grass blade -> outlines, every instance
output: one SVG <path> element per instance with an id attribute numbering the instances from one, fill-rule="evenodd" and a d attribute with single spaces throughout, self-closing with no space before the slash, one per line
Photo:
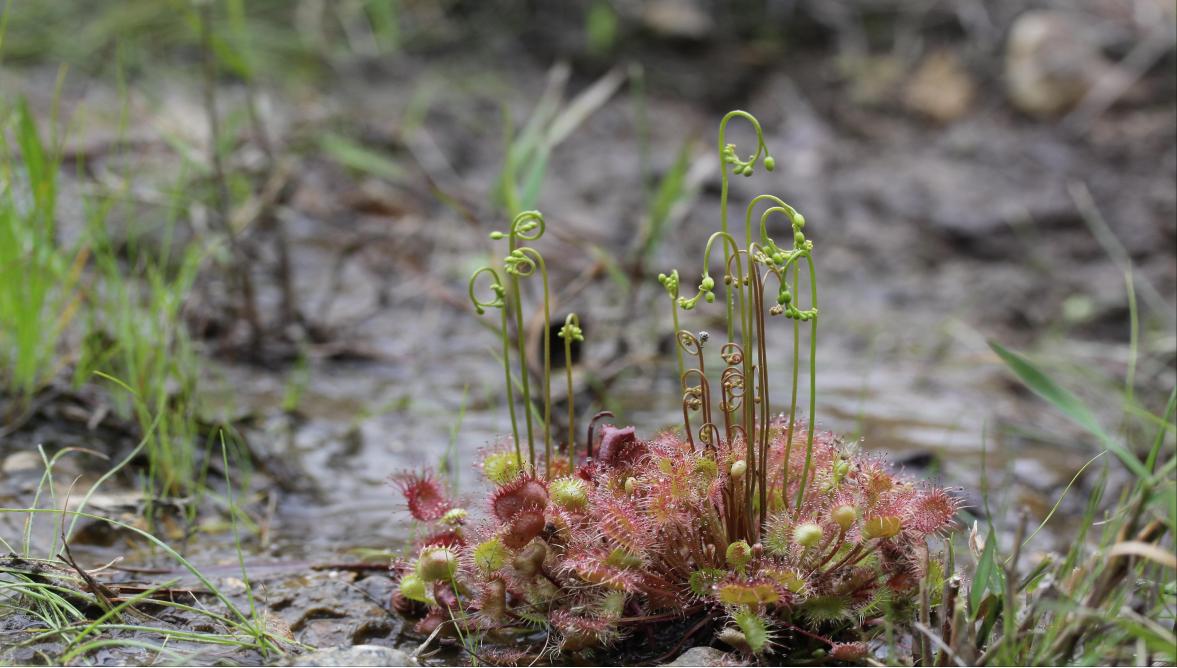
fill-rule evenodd
<path id="1" fill-rule="evenodd" d="M 995 532 L 991 529 L 987 536 L 981 557 L 978 561 L 972 585 L 969 592 L 969 605 L 974 614 L 978 611 L 984 596 L 989 587 L 991 579 L 996 571 L 995 547 L 997 542 Z"/>
<path id="2" fill-rule="evenodd" d="M 994 341 L 989 341 L 989 346 L 1031 390 L 1053 405 L 1069 418 L 1098 439 L 1105 448 L 1117 456 L 1125 466 L 1141 479 L 1148 479 L 1151 474 L 1141 461 L 1126 448 L 1110 436 L 1099 424 L 1086 405 L 1075 395 L 1059 385 L 1025 357 L 1007 349 Z"/>

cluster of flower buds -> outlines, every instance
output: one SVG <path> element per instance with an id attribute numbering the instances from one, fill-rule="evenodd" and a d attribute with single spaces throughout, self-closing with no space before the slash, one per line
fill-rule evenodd
<path id="1" fill-rule="evenodd" d="M 734 144 L 726 144 L 722 153 L 722 157 L 725 163 L 732 165 L 733 173 L 747 177 L 753 174 L 756 155 L 749 156 L 746 160 L 740 159 L 736 152 L 736 148 Z M 770 155 L 766 155 L 763 160 L 763 164 L 766 170 L 770 172 L 774 171 L 775 167 L 775 159 Z"/>

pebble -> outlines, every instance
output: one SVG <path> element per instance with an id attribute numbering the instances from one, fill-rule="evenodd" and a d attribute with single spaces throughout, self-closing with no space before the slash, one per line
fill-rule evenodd
<path id="1" fill-rule="evenodd" d="M 1020 110 L 1033 116 L 1046 118 L 1059 116 L 1073 108 L 1086 94 L 1095 81 L 1114 72 L 1112 64 L 1104 58 L 1098 36 L 1091 25 L 1085 24 L 1077 13 L 1034 9 L 1018 17 L 1011 28 L 1007 43 L 1005 70 L 1005 83 L 1010 100 Z"/>
<path id="2" fill-rule="evenodd" d="M 37 453 L 28 451 L 18 451 L 6 457 L 0 470 L 6 474 L 14 474 L 18 472 L 33 470 L 39 470 L 43 467 L 43 463 L 40 457 Z"/>
<path id="3" fill-rule="evenodd" d="M 727 665 L 728 654 L 720 650 L 710 647 L 700 646 L 689 649 L 672 662 L 662 665 L 667 666 L 716 666 Z"/>
<path id="4" fill-rule="evenodd" d="M 287 666 L 359 666 L 363 667 L 374 666 L 418 666 L 418 662 L 405 652 L 394 648 L 375 645 L 357 645 L 348 647 L 338 647 L 324 648 L 296 657 Z"/>

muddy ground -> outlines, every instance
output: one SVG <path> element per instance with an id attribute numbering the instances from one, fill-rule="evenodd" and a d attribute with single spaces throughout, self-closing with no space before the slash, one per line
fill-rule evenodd
<path id="1" fill-rule="evenodd" d="M 758 191 L 775 192 L 804 212 L 817 257 L 821 296 L 818 422 L 894 459 L 913 473 L 956 487 L 980 517 L 985 485 L 993 515 L 1006 519 L 1020 506 L 1040 521 L 1078 468 L 1097 452 L 1094 444 L 1016 383 L 985 344 L 988 338 L 1031 352 L 1106 415 L 1115 416 L 1129 353 L 1124 271 L 1130 261 L 1144 324 L 1136 393 L 1157 410 L 1174 381 L 1174 304 L 1177 297 L 1177 114 L 1172 51 L 1152 62 L 1122 99 L 1090 118 L 1036 119 L 1014 107 L 1004 88 L 1004 37 L 1017 12 L 998 2 L 986 40 L 964 28 L 916 24 L 920 42 L 910 53 L 874 37 L 858 52 L 837 22 L 802 12 L 788 34 L 810 34 L 785 46 L 733 40 L 721 16 L 699 35 L 640 16 L 609 57 L 585 57 L 575 29 L 540 11 L 550 30 L 527 29 L 464 49 L 431 48 L 351 61 L 309 86 L 219 83 L 224 114 L 256 95 L 274 161 L 243 124 L 230 167 L 249 174 L 264 211 L 244 233 L 267 333 L 255 349 L 227 306 L 225 273 L 209 263 L 186 314 L 202 347 L 207 418 L 233 423 L 248 442 L 254 473 L 241 501 L 260 529 L 243 537 L 250 576 L 275 624 L 308 645 L 378 644 L 417 647 L 388 608 L 390 584 L 381 573 L 329 568 L 405 547 L 412 532 L 387 476 L 405 468 L 437 467 L 453 437 L 460 489 L 477 505 L 476 453 L 509 432 L 492 337 L 466 302 L 466 279 L 493 248 L 486 234 L 506 224 L 490 198 L 504 154 L 502 110 L 522 123 L 553 78 L 553 62 L 569 61 L 565 97 L 574 96 L 615 67 L 628 81 L 554 149 L 538 205 L 549 221 L 541 247 L 552 271 L 559 314 L 579 312 L 588 338 L 577 372 L 602 379 L 604 392 L 582 383 L 584 413 L 607 409 L 646 434 L 676 424 L 680 414 L 669 341 L 669 308 L 654 275 L 673 268 L 694 282 L 703 241 L 718 224 L 718 184 L 712 132 L 723 112 L 736 105 L 759 116 L 778 170 L 733 182 L 733 213 Z M 130 90 L 130 151 L 115 151 L 118 92 L 100 75 L 67 76 L 61 116 L 70 120 L 62 197 L 63 234 L 80 223 L 79 199 L 125 172 L 135 175 L 130 197 L 112 213 L 110 227 L 160 220 L 159 200 L 177 177 L 176 136 L 198 148 L 207 141 L 199 78 L 190 67 L 166 74 L 139 73 Z M 34 448 L 87 447 L 117 459 L 133 446 L 137 435 L 113 413 L 94 419 L 105 399 L 97 389 L 49 394 L 37 412 L 0 439 L 0 506 L 27 507 L 41 471 Z M 631 262 L 650 191 L 686 142 L 696 190 L 642 267 Z M 197 526 L 165 521 L 165 536 L 231 588 L 241 575 L 221 507 L 205 499 Z M 90 567 L 124 556 L 123 565 L 159 566 L 166 561 L 129 535 L 92 526 L 74 539 L 74 555 Z M 967 85 L 974 91 L 956 111 L 930 110 L 910 92 L 921 66 L 940 52 L 953 55 L 961 70 L 929 75 L 936 91 Z M 48 110 L 56 69 L 35 62 L 0 68 L 4 94 L 26 94 L 36 109 Z M 397 169 L 381 176 L 343 167 L 322 148 L 327 132 L 347 136 L 387 156 Z M 142 503 L 131 475 L 108 481 L 94 504 L 131 520 Z M 1094 477 L 1080 478 L 1037 549 L 1060 547 Z M 105 464 L 80 454 L 63 459 L 57 477 L 93 481 Z M 181 227 L 195 239 L 208 232 L 208 207 L 194 202 Z M 292 303 L 283 303 L 278 228 L 288 243 Z M 722 329 L 715 310 L 691 315 L 690 329 Z M 0 517 L 3 536 L 20 536 L 22 517 Z M 786 364 L 773 375 L 772 395 L 786 397 Z M 99 661 L 144 661 L 146 656 L 113 654 Z M 612 261 L 627 273 L 627 284 L 608 273 Z M 751 136 L 740 128 L 734 141 L 748 147 Z M 113 577 L 144 581 L 142 572 Z M 1109 63 L 1125 51 L 1107 48 Z"/>

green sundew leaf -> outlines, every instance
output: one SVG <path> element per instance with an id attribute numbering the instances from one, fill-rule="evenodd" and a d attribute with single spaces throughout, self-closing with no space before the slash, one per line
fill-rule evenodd
<path id="1" fill-rule="evenodd" d="M 522 621 L 527 624 L 535 628 L 543 628 L 547 626 L 548 619 L 545 614 L 516 609 L 511 612 Z"/>
<path id="2" fill-rule="evenodd" d="M 710 596 L 711 592 L 711 587 L 721 578 L 726 575 L 726 571 L 720 569 L 708 568 L 704 568 L 691 573 L 689 577 L 689 585 L 692 593 L 701 598 L 706 598 Z"/>
<path id="3" fill-rule="evenodd" d="M 855 613 L 853 605 L 849 597 L 841 595 L 810 596 L 798 609 L 798 613 L 811 624 L 818 625 L 843 621 L 851 619 Z"/>
<path id="4" fill-rule="evenodd" d="M 990 347 L 1030 389 L 1057 408 L 1065 415 L 1098 439 L 1105 448 L 1114 453 L 1137 477 L 1148 479 L 1151 473 L 1138 458 L 1104 431 L 1086 405 L 1074 394 L 1059 385 L 1026 358 L 1005 348 L 994 341 L 989 341 Z"/>
<path id="5" fill-rule="evenodd" d="M 993 575 L 997 571 L 995 556 L 996 537 L 994 531 L 990 529 L 980 558 L 978 562 L 974 577 L 969 593 L 969 600 L 970 610 L 977 612 L 985 594 L 990 586 Z"/>
<path id="6" fill-rule="evenodd" d="M 336 134 L 325 134 L 320 141 L 320 146 L 328 156 L 343 166 L 399 183 L 407 180 L 407 171 L 398 163 L 386 155 L 360 145 L 352 140 Z"/>
<path id="7" fill-rule="evenodd" d="M 754 654 L 761 654 L 771 640 L 771 635 L 764 619 L 749 610 L 734 615 L 734 619 L 742 632 L 749 647 Z"/>

